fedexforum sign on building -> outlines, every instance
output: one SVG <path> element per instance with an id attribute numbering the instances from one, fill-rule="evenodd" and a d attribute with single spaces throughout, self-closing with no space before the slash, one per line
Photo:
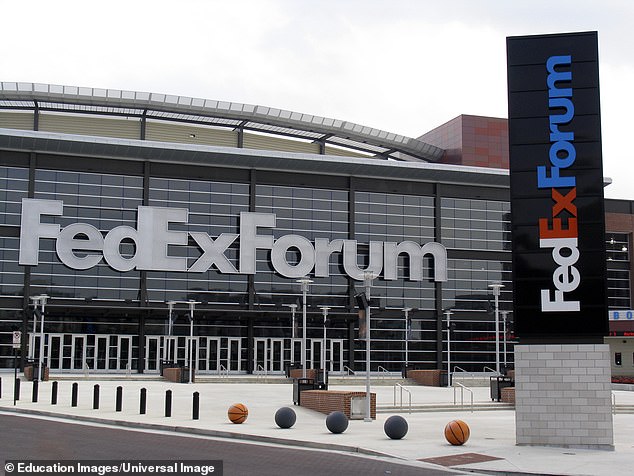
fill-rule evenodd
<path id="1" fill-rule="evenodd" d="M 314 272 L 314 277 L 330 277 L 329 262 L 331 254 L 343 252 L 342 266 L 346 275 L 357 280 L 362 280 L 366 271 L 378 276 L 383 271 L 384 280 L 396 280 L 398 255 L 406 254 L 410 262 L 409 280 L 419 281 L 423 279 L 422 265 L 424 254 L 434 257 L 434 280 L 446 282 L 446 249 L 438 243 L 426 243 L 423 247 L 412 241 L 398 243 L 373 241 L 369 243 L 369 264 L 363 271 L 358 265 L 357 241 L 351 240 L 316 238 L 314 247 L 308 239 L 300 235 L 285 235 L 275 239 L 273 235 L 258 235 L 258 228 L 275 228 L 276 214 L 240 212 L 240 234 L 221 233 L 215 240 L 207 233 L 169 230 L 170 223 L 187 223 L 188 209 L 138 206 L 138 229 L 127 226 L 118 226 L 104 235 L 94 225 L 75 223 L 60 229 L 59 225 L 42 223 L 41 215 L 63 215 L 63 201 L 22 199 L 19 264 L 24 265 L 39 265 L 39 238 L 50 238 L 56 240 L 56 252 L 60 261 L 71 269 L 81 270 L 95 267 L 103 258 L 112 269 L 123 272 L 132 270 L 206 272 L 214 265 L 220 273 L 237 274 L 256 274 L 256 249 L 270 250 L 270 262 L 275 272 L 287 278 L 301 278 Z M 169 246 L 187 246 L 189 236 L 194 240 L 203 253 L 189 268 L 186 257 L 169 256 Z M 239 242 L 239 269 L 233 266 L 224 253 L 235 241 Z M 135 250 L 131 257 L 124 257 L 120 250 L 122 242 L 127 239 L 134 242 Z M 290 263 L 287 256 L 294 248 L 298 254 L 297 262 Z M 89 250 L 98 254 L 85 255 Z"/>
<path id="2" fill-rule="evenodd" d="M 0 367 L 13 366 L 12 331 L 22 330 L 22 356 L 39 356 L 40 332 L 33 332 L 33 301 L 46 294 L 43 357 L 52 372 L 158 372 L 161 359 L 184 362 L 191 347 L 198 373 L 283 373 L 289 364 L 301 361 L 302 307 L 306 304 L 308 366 L 320 367 L 325 347 L 327 368 L 335 373 L 365 370 L 365 342 L 358 339 L 358 316 L 355 295 L 364 289 L 363 275 L 371 271 L 371 370 L 399 372 L 405 366 L 446 370 L 448 360 L 466 371 L 513 363 L 514 334 L 507 120 L 463 115 L 417 138 L 409 138 L 343 121 L 263 107 L 149 93 L 37 84 L 0 82 Z M 630 309 L 630 234 L 622 215 L 632 216 L 631 202 L 606 201 L 608 229 L 606 236 L 610 310 Z M 305 304 L 299 279 L 311 279 Z M 190 339 L 190 302 L 194 302 L 194 337 Z M 500 330 L 500 352 L 496 360 L 496 315 Z M 447 346 L 447 317 L 452 322 L 450 355 Z M 634 362 L 623 362 L 621 371 L 634 371 Z M 491 285 L 502 283 L 498 300 Z"/>

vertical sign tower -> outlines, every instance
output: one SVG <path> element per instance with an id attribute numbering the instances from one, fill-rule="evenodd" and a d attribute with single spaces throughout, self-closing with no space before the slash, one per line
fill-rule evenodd
<path id="1" fill-rule="evenodd" d="M 597 32 L 507 37 L 507 53 L 514 301 L 515 328 L 521 344 L 516 347 L 516 436 L 519 444 L 613 449 L 609 347 L 602 342 L 608 331 L 601 140 Z"/>

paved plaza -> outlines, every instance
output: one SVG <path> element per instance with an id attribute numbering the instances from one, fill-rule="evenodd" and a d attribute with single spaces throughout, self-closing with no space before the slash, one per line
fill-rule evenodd
<path id="1" fill-rule="evenodd" d="M 111 376 L 51 376 L 51 381 L 40 383 L 37 403 L 32 403 L 32 382 L 21 381 L 21 399 L 13 405 L 13 373 L 3 372 L 0 411 L 14 412 L 143 429 L 158 430 L 330 450 L 337 450 L 396 458 L 408 464 L 427 465 L 431 462 L 456 469 L 517 473 L 559 475 L 631 475 L 634 458 L 634 414 L 624 412 L 626 407 L 634 405 L 634 392 L 617 390 L 613 392 L 616 409 L 614 416 L 614 451 L 545 447 L 515 446 L 515 415 L 512 409 L 490 409 L 489 387 L 472 387 L 475 411 L 471 411 L 469 392 L 454 406 L 454 391 L 450 388 L 409 386 L 413 412 L 409 413 L 408 398 L 404 397 L 404 407 L 394 407 L 394 388 L 389 381 L 371 388 L 377 395 L 377 421 L 351 420 L 345 433 L 331 434 L 325 426 L 325 415 L 292 404 L 293 384 L 279 377 L 228 378 L 206 383 L 178 384 L 162 381 L 154 377 L 122 376 L 116 379 Z M 454 419 L 460 419 L 468 423 L 471 430 L 470 438 L 464 446 L 450 446 L 443 435 L 445 424 Z M 388 417 L 396 413 L 408 421 L 409 431 L 403 440 L 391 440 L 384 434 L 383 425 Z M 274 417 L 277 408 L 291 406 L 297 414 L 297 421 L 291 429 L 281 429 L 275 424 Z M 227 407 L 236 402 L 244 403 L 250 409 L 247 421 L 240 425 L 230 423 L 227 417 Z M 331 389 L 365 391 L 362 381 L 351 380 L 349 384 L 331 385 Z M 173 391 L 172 417 L 165 417 L 165 396 L 167 389 Z M 200 419 L 192 419 L 193 392 L 200 394 Z M 147 414 L 139 414 L 140 391 L 144 387 L 147 392 Z M 121 412 L 115 411 L 116 393 L 119 386 L 123 389 L 123 402 Z M 73 381 L 78 383 L 77 407 L 71 407 L 71 392 Z M 56 406 L 51 404 L 52 382 L 58 380 L 58 400 Z M 95 383 L 100 387 L 99 409 L 93 409 L 93 392 Z"/>

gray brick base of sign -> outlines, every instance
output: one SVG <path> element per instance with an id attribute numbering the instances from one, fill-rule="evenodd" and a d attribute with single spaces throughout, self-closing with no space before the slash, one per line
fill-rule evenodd
<path id="1" fill-rule="evenodd" d="M 604 344 L 551 344 L 547 345 L 515 345 L 516 444 L 521 445 L 550 446 L 613 450 L 613 431 L 610 356 L 609 346 Z"/>

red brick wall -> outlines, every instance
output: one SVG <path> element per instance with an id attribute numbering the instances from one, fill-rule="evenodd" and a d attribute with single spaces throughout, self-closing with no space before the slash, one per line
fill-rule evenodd
<path id="1" fill-rule="evenodd" d="M 183 370 L 182 368 L 163 368 L 163 377 L 167 380 L 171 382 L 180 383 L 181 381 L 181 374 Z M 192 382 L 195 382 L 195 372 L 192 372 Z M 187 382 L 189 379 L 189 370 L 187 370 L 187 376 L 185 377 Z"/>
<path id="2" fill-rule="evenodd" d="M 515 387 L 506 387 L 501 389 L 501 401 L 505 403 L 515 404 Z"/>
<path id="3" fill-rule="evenodd" d="M 289 373 L 290 377 L 290 378 L 294 379 L 303 378 L 302 371 L 303 373 L 303 369 L 291 369 Z M 306 378 L 315 380 L 317 375 L 317 370 L 315 369 L 306 369 Z"/>
<path id="4" fill-rule="evenodd" d="M 325 414 L 329 414 L 334 411 L 342 411 L 350 420 L 351 416 L 351 401 L 352 397 L 361 397 L 365 398 L 366 392 L 341 391 L 323 390 L 306 390 L 301 392 L 300 406 L 311 409 Z M 370 393 L 370 402 L 371 406 L 370 411 L 372 419 L 376 419 L 376 393 Z"/>
<path id="5" fill-rule="evenodd" d="M 441 370 L 407 370 L 407 377 L 412 379 L 416 381 L 420 385 L 440 387 L 441 385 L 440 380 L 441 374 L 445 372 Z"/>

